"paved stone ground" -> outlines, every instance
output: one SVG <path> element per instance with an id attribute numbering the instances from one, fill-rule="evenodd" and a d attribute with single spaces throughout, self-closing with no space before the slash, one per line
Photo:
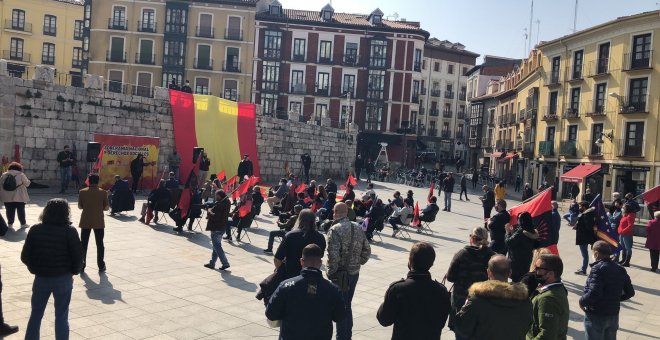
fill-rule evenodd
<path id="1" fill-rule="evenodd" d="M 231 270 L 225 273 L 201 267 L 209 260 L 211 249 L 208 234 L 185 233 L 181 235 L 174 234 L 168 224 L 148 227 L 136 221 L 139 211 L 123 216 L 106 218 L 106 259 L 108 272 L 100 275 L 96 270 L 94 242 L 90 240 L 87 273 L 76 277 L 70 311 L 71 339 L 275 339 L 279 331 L 266 326 L 263 303 L 254 298 L 258 283 L 273 270 L 272 257 L 261 252 L 266 245 L 268 231 L 275 228 L 271 217 L 258 218 L 259 227 L 250 231 L 251 243 L 224 246 L 231 264 Z M 451 214 L 442 212 L 432 227 L 437 233 L 429 236 L 412 233 L 412 240 L 393 239 L 389 236 L 391 229 L 387 226 L 383 241 L 372 244 L 372 258 L 362 269 L 353 304 L 355 339 L 389 339 L 392 328 L 382 328 L 374 317 L 389 283 L 407 275 L 407 253 L 414 241 L 423 240 L 431 242 L 436 247 L 437 257 L 432 273 L 436 279 L 441 280 L 454 253 L 466 244 L 470 230 L 481 223 L 482 210 L 475 196 L 470 195 L 471 202 L 454 200 Z M 643 247 L 644 238 L 635 238 L 634 257 L 629 271 L 637 293 L 631 301 L 624 303 L 621 311 L 619 339 L 660 339 L 660 292 L 657 275 L 648 271 L 649 262 L 648 253 Z M 20 261 L 20 252 L 26 234 L 25 230 L 12 230 L 0 241 L 5 319 L 20 326 L 22 332 L 10 338 L 17 339 L 23 336 L 30 311 L 31 284 L 33 277 Z M 559 248 L 565 263 L 564 279 L 569 292 L 571 309 L 569 339 L 583 339 L 582 313 L 577 305 L 586 277 L 572 274 L 580 261 L 579 249 L 574 245 L 574 233 L 564 225 Z M 28 207 L 28 223 L 35 223 L 43 205 L 53 194 L 43 190 L 32 192 L 32 202 Z M 52 299 L 42 322 L 42 339 L 52 339 L 54 331 Z M 404 191 L 409 189 L 400 185 L 375 183 L 380 197 L 390 197 L 394 190 Z M 414 192 L 422 206 L 429 189 L 416 188 Z M 70 195 L 75 222 L 81 213 L 74 204 L 76 196 Z M 453 335 L 446 328 L 442 338 L 453 339 Z M 362 193 L 365 185 L 361 182 L 357 190 Z"/>

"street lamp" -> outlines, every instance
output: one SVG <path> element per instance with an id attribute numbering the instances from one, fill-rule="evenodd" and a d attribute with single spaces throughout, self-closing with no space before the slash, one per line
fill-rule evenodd
<path id="1" fill-rule="evenodd" d="M 607 138 L 610 142 L 612 142 L 614 137 L 613 135 L 613 131 L 612 131 L 608 133 L 601 133 L 601 135 L 594 143 L 600 147 L 604 144 L 604 142 L 603 137 Z"/>

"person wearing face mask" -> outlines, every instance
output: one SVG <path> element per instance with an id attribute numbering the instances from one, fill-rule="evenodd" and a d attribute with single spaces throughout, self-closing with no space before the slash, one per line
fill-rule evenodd
<path id="1" fill-rule="evenodd" d="M 633 205 L 627 202 L 623 205 L 622 212 L 622 217 L 617 230 L 619 235 L 619 243 L 621 247 L 622 260 L 618 263 L 625 267 L 629 267 L 632 254 L 633 236 L 633 232 L 636 216 Z"/>
<path id="2" fill-rule="evenodd" d="M 559 256 L 552 254 L 543 254 L 534 262 L 534 269 L 536 280 L 540 286 L 534 293 L 532 300 L 533 311 L 532 316 L 532 325 L 526 337 L 527 340 L 546 340 L 567 339 L 568 324 L 570 311 L 567 296 L 567 290 L 560 279 L 563 271 L 563 262 Z"/>
<path id="3" fill-rule="evenodd" d="M 507 255 L 507 246 L 505 240 L 505 236 L 506 232 L 505 227 L 510 220 L 510 214 L 506 211 L 507 203 L 503 200 L 498 200 L 495 209 L 498 213 L 491 218 L 487 228 L 489 230 L 491 239 L 490 248 L 495 252 L 503 255 Z"/>
<path id="4" fill-rule="evenodd" d="M 578 216 L 577 223 L 573 228 L 576 232 L 576 245 L 579 246 L 583 261 L 581 267 L 574 273 L 580 275 L 585 275 L 589 260 L 588 247 L 596 241 L 596 236 L 594 232 L 595 220 L 595 208 L 590 208 L 588 202 L 582 201 L 579 208 L 580 213 Z"/>

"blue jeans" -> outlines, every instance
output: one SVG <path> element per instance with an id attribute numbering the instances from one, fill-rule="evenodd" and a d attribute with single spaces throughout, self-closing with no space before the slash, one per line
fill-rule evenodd
<path id="1" fill-rule="evenodd" d="M 445 209 L 451 210 L 451 200 L 452 192 L 449 192 L 445 191 L 444 194 L 444 201 Z"/>
<path id="2" fill-rule="evenodd" d="M 573 225 L 575 222 L 577 215 L 573 213 L 570 212 L 565 214 L 564 213 L 563 218 L 570 224 L 568 225 Z"/>
<path id="3" fill-rule="evenodd" d="M 591 313 L 586 313 L 584 321 L 586 340 L 616 340 L 616 335 L 619 325 L 619 315 L 595 315 Z"/>
<path id="4" fill-rule="evenodd" d="M 69 339 L 69 329 L 68 316 L 73 284 L 73 279 L 71 275 L 63 275 L 56 277 L 47 277 L 35 276 L 32 289 L 31 308 L 31 313 L 27 327 L 25 338 L 27 340 L 38 340 L 40 337 L 40 328 L 45 309 L 51 294 L 54 296 L 55 320 L 55 338 L 58 340 L 64 340 Z"/>
<path id="5" fill-rule="evenodd" d="M 349 275 L 349 283 L 350 287 L 348 291 L 342 292 L 342 295 L 346 305 L 346 309 L 347 313 L 345 318 L 341 321 L 336 323 L 336 340 L 350 340 L 352 337 L 353 317 L 351 304 L 359 277 L 359 273 L 354 275 Z"/>
<path id="6" fill-rule="evenodd" d="M 223 266 L 225 267 L 229 266 L 229 263 L 224 252 L 222 248 L 222 244 L 221 240 L 223 232 L 217 231 L 212 231 L 210 235 L 211 240 L 213 248 L 211 259 L 209 264 L 214 267 L 217 260 L 219 258 Z"/>
<path id="7" fill-rule="evenodd" d="M 283 238 L 286 234 L 286 232 L 284 229 L 280 229 L 280 230 L 271 231 L 269 234 L 268 244 L 267 248 L 268 250 L 272 250 L 273 245 L 275 237 L 279 237 Z"/>
<path id="8" fill-rule="evenodd" d="M 621 247 L 621 253 L 623 257 L 624 261 L 627 257 L 632 255 L 633 237 L 632 235 L 630 236 L 619 235 L 619 240 Z"/>
<path id="9" fill-rule="evenodd" d="M 589 254 L 588 249 L 589 251 L 589 245 L 587 244 L 585 245 L 579 245 L 579 248 L 583 259 L 582 264 L 581 270 L 586 273 L 586 270 L 588 266 L 589 258 Z"/>
<path id="10" fill-rule="evenodd" d="M 69 182 L 71 179 L 71 168 L 72 167 L 68 166 L 66 167 L 62 167 L 60 168 L 61 180 L 61 192 L 65 192 L 68 188 L 69 184 Z"/>

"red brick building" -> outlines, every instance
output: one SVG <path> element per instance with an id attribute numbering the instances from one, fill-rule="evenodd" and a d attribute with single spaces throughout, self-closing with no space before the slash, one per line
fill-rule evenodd
<path id="1" fill-rule="evenodd" d="M 387 142 L 390 160 L 401 163 L 405 157 L 411 165 L 413 160 L 416 136 L 415 124 L 419 108 L 419 96 L 424 45 L 429 33 L 419 28 L 419 23 L 386 20 L 378 9 L 367 15 L 336 13 L 329 4 L 319 11 L 283 9 L 279 1 L 259 1 L 257 7 L 256 22 L 253 101 L 261 105 L 263 114 L 286 118 L 290 115 L 299 116 L 301 120 L 317 122 L 329 121 L 333 127 L 346 128 L 351 121 L 359 126 L 358 149 L 365 157 L 375 157 L 380 149 L 379 142 Z M 411 145 L 405 152 L 403 145 Z"/>

